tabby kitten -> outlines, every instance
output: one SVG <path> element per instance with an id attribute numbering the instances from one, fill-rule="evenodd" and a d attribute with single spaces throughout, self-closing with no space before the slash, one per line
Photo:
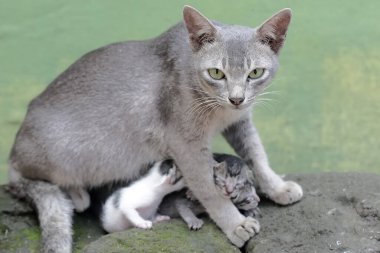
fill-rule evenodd
<path id="1" fill-rule="evenodd" d="M 221 163 L 215 164 L 213 168 L 214 174 L 214 183 L 221 196 L 231 199 L 232 203 L 246 216 L 255 216 L 258 212 L 258 203 L 260 200 L 255 191 L 253 184 L 248 176 L 245 163 L 237 157 L 230 155 L 224 155 L 214 154 L 214 158 Z M 196 199 L 190 191 L 187 189 L 170 194 L 164 198 L 159 208 L 160 213 L 174 218 L 181 217 L 186 223 L 190 229 L 197 230 L 201 228 L 203 224 L 202 220 L 195 216 L 205 212 L 204 207 Z"/>

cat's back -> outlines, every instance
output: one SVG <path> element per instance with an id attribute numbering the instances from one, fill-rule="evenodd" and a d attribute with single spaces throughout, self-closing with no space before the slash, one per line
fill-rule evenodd
<path id="1" fill-rule="evenodd" d="M 185 32 L 183 24 L 179 23 L 157 37 L 152 39 L 139 41 L 128 41 L 110 44 L 92 51 L 84 55 L 74 63 L 65 71 L 60 75 L 37 97 L 31 103 L 29 109 L 46 106 L 50 107 L 69 106 L 73 104 L 82 104 L 121 102 L 125 104 L 135 104 L 137 100 L 142 102 L 145 99 L 151 99 L 151 95 L 157 94 L 157 90 L 164 81 L 171 70 L 167 67 L 172 63 L 175 52 L 168 52 L 179 50 L 186 41 L 184 36 Z"/>
<path id="2" fill-rule="evenodd" d="M 158 57 L 151 53 L 152 40 L 147 41 L 131 41 L 112 44 L 94 50 L 84 55 L 61 74 L 37 97 L 31 102 L 30 107 L 32 109 L 36 107 L 65 105 L 75 103 L 80 103 L 83 98 L 87 98 L 86 103 L 92 101 L 87 99 L 100 99 L 96 102 L 102 102 L 100 97 L 107 97 L 111 101 L 118 97 L 125 95 L 129 96 L 140 91 L 145 88 L 145 80 L 157 78 L 158 71 L 149 71 L 148 66 L 154 68 L 160 65 Z"/>
<path id="3" fill-rule="evenodd" d="M 28 128 L 54 135 L 63 129 L 67 132 L 78 132 L 77 129 L 92 129 L 98 132 L 116 132 L 121 130 L 120 125 L 133 131 L 149 125 L 159 124 L 159 94 L 171 89 L 170 84 L 170 79 L 173 74 L 175 51 L 181 51 L 182 43 L 187 43 L 185 37 L 181 35 L 185 33 L 184 26 L 180 23 L 157 37 L 149 40 L 141 41 L 130 41 L 111 44 L 92 51 L 84 55 L 59 76 L 38 96 L 29 104 L 28 111 L 24 123 Z"/>

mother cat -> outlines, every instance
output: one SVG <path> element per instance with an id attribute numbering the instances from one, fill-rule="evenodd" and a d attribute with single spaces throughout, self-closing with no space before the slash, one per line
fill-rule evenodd
<path id="1" fill-rule="evenodd" d="M 294 182 L 284 182 L 268 165 L 267 157 L 257 132 L 251 121 L 251 106 L 276 73 L 278 66 L 278 53 L 284 42 L 291 15 L 289 8 L 282 10 L 256 29 L 212 22 L 194 9 L 186 6 L 183 12 L 185 21 L 176 25 L 158 37 L 151 40 L 124 42 L 109 45 L 88 53 L 71 66 L 48 86 L 46 90 L 30 103 L 26 117 L 17 135 L 10 157 L 10 178 L 11 188 L 14 193 L 29 199 L 37 206 L 42 232 L 42 252 L 70 252 L 72 246 L 71 229 L 73 206 L 79 211 L 88 207 L 89 201 L 86 189 L 113 181 L 137 178 L 141 167 L 146 163 L 172 157 L 178 165 L 188 186 L 207 210 L 210 216 L 234 244 L 240 247 L 257 232 L 258 222 L 252 218 L 242 216 L 230 200 L 220 197 L 214 186 L 210 142 L 215 134 L 221 132 L 230 144 L 252 169 L 261 191 L 276 203 L 285 205 L 299 200 L 302 196 L 302 188 Z M 66 199 L 65 190 L 72 199 Z"/>

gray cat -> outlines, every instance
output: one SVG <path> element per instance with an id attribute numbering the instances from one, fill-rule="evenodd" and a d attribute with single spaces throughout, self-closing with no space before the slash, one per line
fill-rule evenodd
<path id="1" fill-rule="evenodd" d="M 258 222 L 251 217 L 244 217 L 229 199 L 222 198 L 214 187 L 212 167 L 213 163 L 210 142 L 214 134 L 221 133 L 252 170 L 261 191 L 277 203 L 285 205 L 300 200 L 303 194 L 300 186 L 293 182 L 286 182 L 270 168 L 265 151 L 258 134 L 251 120 L 251 107 L 274 76 L 278 67 L 278 57 L 291 17 L 290 9 L 280 11 L 257 28 L 228 25 L 212 22 L 191 7 L 184 7 L 184 20 L 154 39 L 111 44 L 86 54 L 59 76 L 38 96 L 31 102 L 10 154 L 9 167 L 10 188 L 16 196 L 28 198 L 37 207 L 42 233 L 42 252 L 70 252 L 72 247 L 72 214 L 74 206 L 78 212 L 86 209 L 90 203 L 87 189 L 118 180 L 130 180 L 136 178 L 142 165 L 152 161 L 173 158 L 180 169 L 188 186 L 206 209 L 209 215 L 227 236 L 232 243 L 239 247 L 258 232 Z"/>
<path id="2" fill-rule="evenodd" d="M 219 162 L 213 167 L 214 175 L 214 181 L 216 188 L 223 197 L 231 199 L 233 204 L 238 208 L 240 212 L 246 216 L 256 217 L 259 211 L 257 207 L 260 200 L 256 193 L 254 186 L 247 174 L 245 163 L 240 159 L 231 155 L 226 155 L 214 154 L 214 159 Z M 181 217 L 186 223 L 190 229 L 198 230 L 202 227 L 203 221 L 195 216 L 207 212 L 204 208 L 194 197 L 189 191 L 185 189 L 179 192 L 175 192 L 168 195 L 164 198 L 158 210 L 160 214 L 166 215 L 172 218 L 176 218 Z"/>

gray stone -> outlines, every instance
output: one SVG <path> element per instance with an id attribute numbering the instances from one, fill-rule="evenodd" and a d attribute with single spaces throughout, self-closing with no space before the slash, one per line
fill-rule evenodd
<path id="1" fill-rule="evenodd" d="M 301 202 L 285 207 L 281 207 L 269 202 L 260 203 L 262 216 L 260 223 L 262 228 L 260 234 L 250 240 L 246 247 L 246 251 L 250 253 L 282 252 L 305 253 L 313 252 L 320 253 L 324 252 L 369 253 L 380 253 L 380 175 L 360 173 L 323 173 L 321 174 L 307 174 L 295 175 L 288 177 L 298 182 L 303 186 L 305 196 Z"/>
<path id="2" fill-rule="evenodd" d="M 152 230 L 148 230 L 132 229 L 107 235 L 90 244 L 84 249 L 83 253 L 116 253 L 129 252 L 133 253 L 137 252 L 172 253 L 187 253 L 191 252 L 204 253 L 221 253 L 223 252 L 240 253 L 240 250 L 230 244 L 222 232 L 212 223 L 208 220 L 200 231 L 190 231 L 185 223 L 177 219 L 173 219 L 172 221 L 155 224 Z"/>
<path id="3" fill-rule="evenodd" d="M 29 205 L 21 201 L 12 198 L 5 190 L 5 186 L 0 186 L 0 252 L 13 252 L 22 253 L 39 252 L 40 246 L 40 231 L 36 214 Z M 104 235 L 104 233 L 97 223 L 96 218 L 88 213 L 81 215 L 76 215 L 74 221 L 74 252 L 81 252 L 84 246 Z"/>
<path id="4" fill-rule="evenodd" d="M 380 253 L 380 175 L 361 173 L 323 173 L 319 174 L 303 174 L 291 175 L 287 177 L 298 182 L 304 187 L 305 198 L 300 202 L 285 208 L 264 200 L 260 205 L 262 216 L 259 220 L 261 224 L 261 232 L 247 243 L 244 251 L 251 253 L 276 253 L 280 252 L 305 253 L 343 252 L 350 253 Z M 153 229 L 149 231 L 133 229 L 122 232 L 106 235 L 99 226 L 97 219 L 88 213 L 75 216 L 74 233 L 74 252 L 169 252 L 241 252 L 231 245 L 223 234 L 209 219 L 205 218 L 205 226 L 199 231 L 190 231 L 182 221 L 177 219 L 155 225 Z M 4 191 L 4 187 L 0 187 L 0 252 L 39 252 L 40 232 L 35 214 L 29 205 L 12 198 Z"/>

